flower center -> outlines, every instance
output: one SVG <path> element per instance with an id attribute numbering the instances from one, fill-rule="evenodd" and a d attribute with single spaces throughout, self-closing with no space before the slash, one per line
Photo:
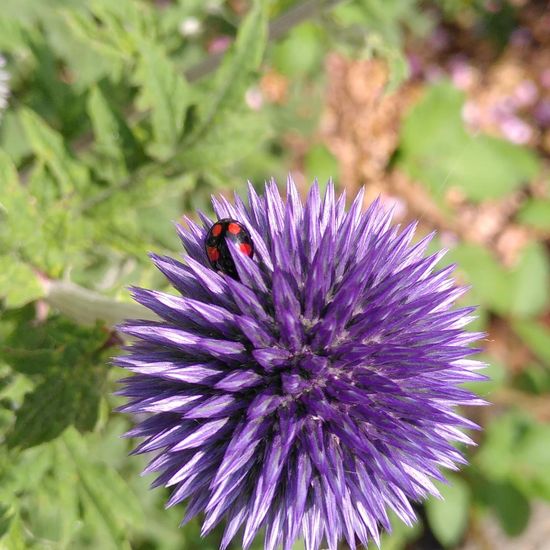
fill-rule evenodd
<path id="1" fill-rule="evenodd" d="M 317 355 L 308 350 L 303 350 L 293 356 L 289 363 L 290 367 L 287 371 L 282 373 L 281 380 L 283 392 L 287 395 L 295 398 L 317 387 L 324 385 L 326 375 L 328 371 L 329 361 L 327 357 Z"/>

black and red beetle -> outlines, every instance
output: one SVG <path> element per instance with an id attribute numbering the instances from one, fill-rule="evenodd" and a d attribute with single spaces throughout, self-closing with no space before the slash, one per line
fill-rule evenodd
<path id="1" fill-rule="evenodd" d="M 224 218 L 214 223 L 208 232 L 205 241 L 205 248 L 208 259 L 211 266 L 214 270 L 222 272 L 237 280 L 239 279 L 235 264 L 228 246 L 227 242 L 232 241 L 240 252 L 252 259 L 254 252 L 253 243 L 249 234 L 243 224 L 236 220 L 229 218 Z"/>

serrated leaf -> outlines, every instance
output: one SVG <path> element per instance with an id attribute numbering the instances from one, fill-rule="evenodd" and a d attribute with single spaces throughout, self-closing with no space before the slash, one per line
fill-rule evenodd
<path id="1" fill-rule="evenodd" d="M 27 190 L 20 184 L 16 169 L 8 155 L 0 149 L 0 255 L 7 255 L 7 253 L 15 252 L 17 256 L 22 256 L 26 259 L 34 256 L 40 250 L 41 230 L 38 213 Z"/>
<path id="2" fill-rule="evenodd" d="M 468 522 L 468 518 L 470 498 L 470 490 L 468 486 L 462 479 L 455 476 L 448 477 L 449 485 L 438 484 L 438 487 L 444 500 L 439 500 L 435 498 L 430 498 L 426 503 L 426 509 L 427 517 L 431 530 L 439 541 L 446 547 L 451 547 L 458 543 L 462 537 L 466 529 Z"/>
<path id="3" fill-rule="evenodd" d="M 109 33 L 103 28 L 98 23 L 91 14 L 87 14 L 83 12 L 74 10 L 63 10 L 62 14 L 68 26 L 74 35 L 75 38 L 79 39 L 82 43 L 96 51 L 100 56 L 109 60 L 112 68 L 115 69 L 115 77 L 122 69 L 123 63 L 127 60 L 130 53 L 126 48 L 120 48 L 118 44 L 113 39 L 113 35 Z"/>
<path id="4" fill-rule="evenodd" d="M 4 303 L 7 308 L 15 308 L 20 307 L 43 296 L 44 294 L 44 288 L 39 282 L 36 274 L 29 265 L 12 256 L 0 256 L 0 298 L 3 298 Z"/>
<path id="5" fill-rule="evenodd" d="M 424 36 L 431 27 L 431 21 L 428 15 L 418 8 L 417 2 L 413 0 L 362 0 L 355 2 L 348 2 L 336 7 L 335 14 L 337 21 L 349 28 L 339 31 L 348 39 L 355 50 L 364 44 L 363 49 L 369 57 L 373 55 L 383 58 L 387 62 L 389 70 L 389 80 L 386 91 L 391 91 L 397 88 L 407 76 L 409 71 L 403 45 L 405 35 L 404 28 L 416 35 Z"/>
<path id="6" fill-rule="evenodd" d="M 101 391 L 103 374 L 99 372 L 97 367 L 89 366 L 72 369 L 68 366 L 64 369 L 57 369 L 47 375 L 43 382 L 38 385 L 33 391 L 27 394 L 17 414 L 14 429 L 8 434 L 7 441 L 8 446 L 13 447 L 28 448 L 57 438 L 69 425 L 73 425 L 83 432 L 93 429 L 97 419 L 97 413 Z"/>
<path id="7" fill-rule="evenodd" d="M 29 372 L 29 366 L 18 364 L 20 359 L 26 363 L 34 357 L 24 354 L 25 350 L 33 350 L 41 362 L 39 370 L 35 364 L 31 372 L 42 375 L 41 381 L 24 398 L 16 413 L 16 422 L 6 439 L 9 447 L 28 448 L 53 439 L 60 435 L 71 424 L 81 431 L 92 430 L 97 420 L 99 402 L 107 371 L 100 358 L 101 347 L 107 336 L 100 328 L 90 329 L 76 326 L 63 319 L 51 319 L 43 327 L 30 331 L 25 329 L 25 325 L 19 326 L 6 338 L 2 347 L 7 349 L 6 360 L 10 362 L 15 370 L 22 368 L 23 372 Z"/>
<path id="8" fill-rule="evenodd" d="M 447 187 L 455 186 L 462 190 L 469 199 L 477 201 L 502 197 L 533 179 L 540 169 L 536 155 L 530 150 L 496 138 L 482 135 L 474 136 L 467 133 L 462 123 L 461 112 L 464 101 L 464 95 L 449 83 L 440 83 L 429 88 L 422 100 L 410 111 L 403 125 L 401 135 L 399 164 L 412 177 L 421 181 L 436 195 L 441 195 Z"/>
<path id="9" fill-rule="evenodd" d="M 181 136 L 185 120 L 185 114 L 192 99 L 192 90 L 178 70 L 158 45 L 151 43 L 144 43 L 140 50 L 141 69 L 139 73 L 139 78 L 142 89 L 140 107 L 150 108 L 155 143 L 148 147 L 151 154 L 160 159 L 166 159 L 170 157 Z"/>
<path id="10" fill-rule="evenodd" d="M 12 510 L 8 507 L 0 503 L 0 541 L 5 534 L 6 534 L 10 527 L 13 518 L 13 514 Z"/>
<path id="11" fill-rule="evenodd" d="M 208 168 L 210 170 L 233 163 L 257 150 L 259 144 L 269 136 L 271 131 L 267 117 L 250 111 L 239 110 L 231 113 L 226 113 L 223 118 L 223 123 L 216 123 L 208 132 L 204 134 L 199 142 L 183 149 L 176 159 L 188 170 L 196 170 Z"/>
<path id="12" fill-rule="evenodd" d="M 50 447 L 45 446 L 32 449 L 28 449 L 22 452 L 17 455 L 17 460 L 14 461 L 13 456 L 9 454 L 4 454 L 0 463 L 0 498 L 4 501 L 13 501 L 16 495 L 35 491 L 37 487 L 43 483 L 45 477 L 51 468 L 54 456 Z"/>
<path id="13" fill-rule="evenodd" d="M 85 507 L 85 512 L 91 512 L 93 518 L 97 520 L 108 535 L 116 548 L 120 548 L 120 543 L 126 539 L 127 526 L 142 522 L 144 518 L 142 509 L 134 494 L 126 483 L 115 470 L 102 463 L 91 461 L 84 443 L 80 436 L 73 430 L 68 430 L 63 437 L 66 448 L 75 466 L 79 480 L 78 489 Z"/>
<path id="14" fill-rule="evenodd" d="M 219 128 L 224 125 L 224 116 L 236 110 L 240 112 L 243 104 L 245 91 L 249 83 L 249 78 L 252 73 L 257 70 L 263 57 L 267 41 L 268 3 L 261 0 L 255 0 L 253 6 L 239 29 L 235 44 L 225 56 L 221 66 L 216 74 L 214 91 L 206 102 L 201 108 L 202 115 L 194 132 L 183 144 L 183 150 L 195 145 L 202 141 L 205 135 L 211 132 L 219 132 Z M 231 141 L 230 132 L 227 132 L 226 144 Z"/>
<path id="15" fill-rule="evenodd" d="M 128 167 L 132 168 L 143 155 L 141 146 L 120 114 L 115 111 L 104 94 L 99 87 L 93 87 L 87 100 L 87 109 L 92 125 L 95 138 L 94 147 L 96 154 L 92 160 L 92 168 L 100 177 L 109 181 L 118 183 L 128 177 Z"/>
<path id="16" fill-rule="evenodd" d="M 123 147 L 121 142 L 120 127 L 119 122 L 113 113 L 106 98 L 98 87 L 93 87 L 88 98 L 87 105 L 87 110 L 91 121 L 95 139 L 95 147 L 104 154 L 114 159 L 119 160 L 123 158 Z"/>
<path id="17" fill-rule="evenodd" d="M 10 518 L 9 526 L 5 534 L 0 539 L 0 547 L 3 550 L 27 550 L 28 548 L 24 537 L 22 521 L 18 513 L 17 513 Z"/>
<path id="18" fill-rule="evenodd" d="M 76 467 L 73 460 L 64 445 L 64 441 L 60 440 L 54 449 L 54 455 L 55 465 L 53 473 L 55 492 L 53 496 L 56 502 L 56 507 L 60 512 L 57 517 L 56 522 L 59 526 L 59 538 L 58 542 L 60 548 L 70 548 L 70 542 L 79 527 L 79 521 L 80 513 L 79 506 L 78 475 Z"/>
<path id="19" fill-rule="evenodd" d="M 32 153 L 27 139 L 16 111 L 11 110 L 2 113 L 2 122 L 0 128 L 0 152 L 7 154 L 14 162 L 18 164 L 28 155 Z"/>
<path id="20" fill-rule="evenodd" d="M 48 125 L 40 116 L 30 109 L 23 109 L 20 115 L 23 126 L 31 146 L 36 156 L 47 165 L 59 186 L 60 193 L 64 195 L 83 188 L 88 180 L 88 173 L 85 167 L 72 159 L 66 150 L 62 136 Z"/>
<path id="21" fill-rule="evenodd" d="M 0 149 L 0 182 L 2 186 L 0 189 L 5 190 L 0 197 L 4 201 L 0 201 L 0 210 L 8 211 L 8 207 L 4 202 L 11 197 L 7 194 L 15 191 L 18 185 L 18 177 L 15 165 L 13 163 L 8 155 L 4 151 Z"/>

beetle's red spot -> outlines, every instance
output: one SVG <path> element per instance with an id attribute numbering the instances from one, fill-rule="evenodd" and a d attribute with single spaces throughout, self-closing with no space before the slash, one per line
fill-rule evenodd
<path id="1" fill-rule="evenodd" d="M 241 231 L 241 227 L 238 224 L 234 223 L 229 223 L 228 228 L 229 232 L 235 235 L 236 235 Z"/>
<path id="2" fill-rule="evenodd" d="M 250 256 L 252 252 L 252 248 L 250 244 L 244 243 L 240 243 L 239 246 L 240 251 L 245 254 L 245 255 Z"/>
<path id="3" fill-rule="evenodd" d="M 207 254 L 210 261 L 214 262 L 218 260 L 220 256 L 219 251 L 216 247 L 207 247 Z"/>
<path id="4" fill-rule="evenodd" d="M 222 225 L 217 223 L 212 228 L 211 234 L 215 237 L 217 237 L 221 234 L 222 230 Z"/>

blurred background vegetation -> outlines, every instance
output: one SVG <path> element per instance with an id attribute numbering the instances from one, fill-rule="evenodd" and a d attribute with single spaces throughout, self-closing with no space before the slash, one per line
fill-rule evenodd
<path id="1" fill-rule="evenodd" d="M 272 175 L 282 184 L 290 171 L 304 192 L 315 176 L 323 185 L 330 176 L 351 196 L 365 184 L 368 201 L 378 195 L 395 208 L 397 222 L 420 219 L 422 233 L 438 229 L 437 246 L 447 247 L 459 279 L 473 286 L 465 301 L 481 304 L 475 328 L 489 332 L 484 352 L 491 381 L 475 388 L 494 405 L 469 414 L 485 428 L 476 436 L 479 447 L 467 451 L 472 464 L 441 489 L 445 499 L 417 507 L 421 521 L 411 530 L 395 522 L 395 532 L 383 538 L 382 549 L 550 549 L 550 261 L 550 10 L 543 0 L 351 0 L 347 1 L 145 0 L 2 0 L 0 18 L 0 549 L 217 549 L 221 530 L 201 541 L 198 521 L 178 530 L 182 508 L 163 510 L 164 490 L 148 491 L 149 480 L 139 476 L 144 460 L 127 456 L 132 443 L 118 438 L 130 421 L 112 412 L 118 401 L 111 395 L 122 372 L 107 366 L 120 341 L 111 325 L 135 311 L 126 291 L 128 283 L 162 289 L 167 285 L 148 262 L 147 251 L 177 254 L 180 248 L 171 222 L 200 208 L 208 212 L 210 194 L 243 191 L 247 178 L 259 186 Z"/>

